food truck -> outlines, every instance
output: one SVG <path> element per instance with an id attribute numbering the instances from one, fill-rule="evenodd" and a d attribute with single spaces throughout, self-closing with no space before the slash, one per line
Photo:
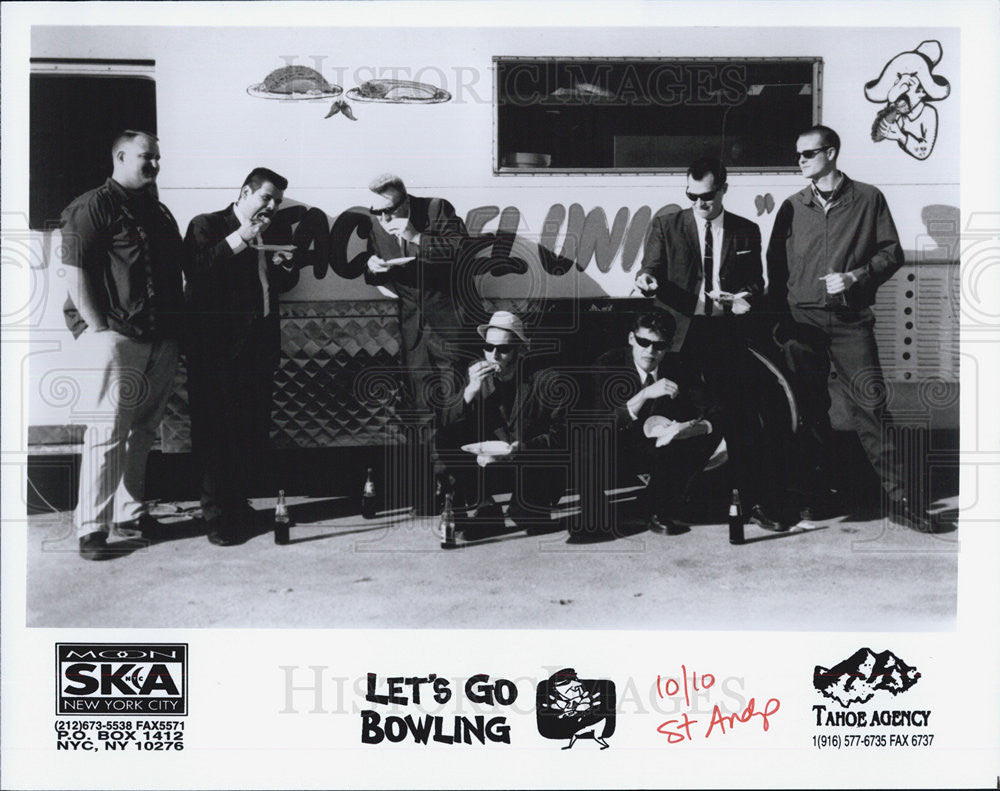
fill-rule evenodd
<path id="1" fill-rule="evenodd" d="M 805 186 L 795 155 L 796 133 L 817 122 L 836 128 L 843 142 L 839 165 L 853 179 L 877 185 L 888 201 L 905 251 L 906 265 L 877 292 L 876 336 L 894 415 L 918 429 L 958 429 L 959 37 L 955 28 L 626 28 L 604 33 L 596 28 L 354 28 L 349 37 L 332 28 L 67 27 L 35 26 L 31 39 L 30 216 L 24 242 L 36 287 L 27 306 L 34 346 L 26 388 L 32 446 L 70 443 L 87 418 L 77 401 L 82 367 L 61 317 L 66 291 L 60 260 L 59 213 L 71 199 L 110 175 L 110 142 L 122 127 L 155 131 L 163 154 L 158 193 L 184 230 L 193 216 L 229 205 L 251 168 L 266 165 L 290 180 L 282 213 L 297 245 L 298 283 L 281 298 L 282 358 L 277 378 L 271 434 L 277 448 L 375 447 L 391 441 L 393 382 L 402 376 L 396 299 L 389 290 L 365 284 L 359 259 L 371 219 L 369 181 L 382 172 L 397 173 L 413 194 L 444 197 L 456 207 L 476 245 L 467 281 L 482 300 L 482 316 L 501 308 L 521 313 L 550 357 L 582 366 L 624 338 L 622 318 L 649 303 L 633 289 L 647 230 L 654 216 L 686 207 L 686 167 L 696 156 L 718 156 L 730 171 L 724 207 L 759 224 L 765 246 L 782 200 Z M 189 449 L 183 370 L 161 431 L 164 452 Z M 835 399 L 835 425 L 848 426 L 844 399 Z"/>

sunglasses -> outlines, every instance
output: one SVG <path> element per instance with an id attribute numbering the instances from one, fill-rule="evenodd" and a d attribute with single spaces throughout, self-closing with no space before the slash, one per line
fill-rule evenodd
<path id="1" fill-rule="evenodd" d="M 829 147 L 825 146 L 819 148 L 804 150 L 796 152 L 798 158 L 803 158 L 811 160 L 818 154 L 827 150 Z"/>
<path id="2" fill-rule="evenodd" d="M 381 208 L 370 207 L 369 210 L 373 215 L 378 216 L 387 217 L 391 215 L 401 207 L 405 203 L 406 197 L 404 199 L 387 207 Z"/>
<path id="3" fill-rule="evenodd" d="M 651 339 L 639 336 L 634 336 L 636 343 L 643 348 L 647 348 L 651 346 L 656 351 L 666 351 L 669 347 L 669 343 L 665 341 L 655 341 Z"/>
<path id="4" fill-rule="evenodd" d="M 694 194 L 690 192 L 685 193 L 687 198 L 692 202 L 702 201 L 707 203 L 713 201 L 718 191 L 717 189 L 712 191 L 700 194 Z"/>
<path id="5" fill-rule="evenodd" d="M 485 353 L 494 352 L 494 351 L 499 354 L 508 354 L 513 350 L 514 346 L 513 344 L 491 344 L 487 343 L 482 346 Z"/>

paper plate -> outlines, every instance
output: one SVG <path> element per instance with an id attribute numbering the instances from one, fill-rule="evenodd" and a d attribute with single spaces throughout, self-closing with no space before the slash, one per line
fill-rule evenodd
<path id="1" fill-rule="evenodd" d="M 414 104 L 432 104 L 446 102 L 452 98 L 449 92 L 426 83 L 392 79 L 376 79 L 366 82 L 361 86 L 348 90 L 347 97 L 353 101 Z"/>
<path id="2" fill-rule="evenodd" d="M 497 440 L 469 444 L 462 446 L 462 450 L 476 455 L 489 456 L 503 456 L 511 454 L 511 447 L 507 442 Z"/>
<path id="3" fill-rule="evenodd" d="M 255 98 L 260 98 L 276 100 L 294 101 L 327 99 L 337 97 L 343 93 L 343 88 L 336 85 L 331 85 L 331 90 L 327 91 L 318 90 L 298 93 L 278 93 L 267 91 L 264 87 L 264 83 L 258 83 L 247 88 L 247 94 Z"/>
<path id="4" fill-rule="evenodd" d="M 249 246 L 254 249 L 269 252 L 275 252 L 279 251 L 286 252 L 292 252 L 296 250 L 298 246 L 289 244 L 284 245 L 278 244 L 250 244 Z"/>
<path id="5" fill-rule="evenodd" d="M 668 427 L 672 426 L 676 422 L 663 416 L 654 415 L 649 417 L 643 424 L 644 435 L 649 438 L 659 437 L 664 434 Z"/>

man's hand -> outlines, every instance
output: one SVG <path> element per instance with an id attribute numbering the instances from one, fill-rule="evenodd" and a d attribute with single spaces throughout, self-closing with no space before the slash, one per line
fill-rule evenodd
<path id="1" fill-rule="evenodd" d="M 478 393 L 483 392 L 484 397 L 489 395 L 493 388 L 493 375 L 497 372 L 498 368 L 496 364 L 485 360 L 481 360 L 472 364 L 469 369 L 469 382 L 464 391 L 464 399 L 466 403 L 470 403 Z"/>
<path id="2" fill-rule="evenodd" d="M 646 296 L 653 296 L 658 289 L 658 282 L 655 277 L 648 273 L 639 273 L 635 280 L 635 286 Z"/>
<path id="3" fill-rule="evenodd" d="M 373 255 L 368 259 L 367 266 L 370 272 L 374 274 L 381 274 L 390 270 L 391 268 L 382 258 L 376 255 Z"/>
<path id="4" fill-rule="evenodd" d="M 831 295 L 841 294 L 857 282 L 857 277 L 851 272 L 843 273 L 831 273 L 819 279 L 824 281 L 827 293 Z"/>
<path id="5" fill-rule="evenodd" d="M 241 223 L 238 233 L 240 237 L 245 243 L 249 243 L 256 238 L 270 225 L 271 219 L 269 215 L 263 214 L 258 214 L 257 216 Z"/>
<path id="6" fill-rule="evenodd" d="M 889 122 L 886 118 L 879 122 L 878 130 L 880 135 L 886 139 L 898 141 L 904 140 L 905 134 L 898 122 Z"/>
<path id="7" fill-rule="evenodd" d="M 671 380 L 665 378 L 661 378 L 643 389 L 646 399 L 657 399 L 665 396 L 672 399 L 677 395 L 679 388 L 677 384 Z"/>
<path id="8" fill-rule="evenodd" d="M 290 251 L 275 251 L 272 255 L 272 264 L 286 268 L 290 268 L 288 264 L 294 256 L 294 253 Z"/>

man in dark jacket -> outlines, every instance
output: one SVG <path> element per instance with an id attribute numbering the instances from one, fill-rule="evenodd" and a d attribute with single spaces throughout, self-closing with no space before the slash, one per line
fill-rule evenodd
<path id="1" fill-rule="evenodd" d="M 773 467 L 765 463 L 755 403 L 747 395 L 752 389 L 746 340 L 752 310 L 760 305 L 764 288 L 760 230 L 754 222 L 724 210 L 723 199 L 728 187 L 726 170 L 717 159 L 705 158 L 694 161 L 688 170 L 686 196 L 693 206 L 673 214 L 654 218 L 646 240 L 643 264 L 636 278 L 636 286 L 645 293 L 657 295 L 664 303 L 690 319 L 681 351 L 702 374 L 708 386 L 709 396 L 722 407 L 721 428 L 727 443 L 734 487 L 739 489 L 745 502 L 750 503 L 749 518 L 759 526 L 773 531 L 785 528 L 774 515 L 778 489 Z"/>
<path id="2" fill-rule="evenodd" d="M 119 135 L 112 145 L 113 171 L 105 184 L 75 199 L 63 212 L 61 232 L 70 296 L 64 308 L 67 324 L 73 333 L 82 364 L 100 373 L 100 384 L 91 401 L 85 394 L 80 403 L 94 418 L 87 424 L 81 460 L 79 502 L 74 516 L 81 558 L 98 561 L 114 555 L 106 540 L 112 525 L 140 530 L 145 538 L 154 538 L 159 524 L 149 515 L 144 499 L 147 458 L 171 392 L 178 358 L 178 342 L 182 310 L 181 240 L 175 219 L 155 195 L 160 156 L 157 138 L 148 133 L 129 130 Z"/>
<path id="3" fill-rule="evenodd" d="M 402 362 L 406 369 L 409 388 L 407 409 L 412 410 L 408 420 L 414 453 L 408 464 L 413 474 L 414 504 L 420 514 L 436 512 L 429 472 L 436 465 L 435 431 L 441 409 L 457 397 L 466 362 L 462 358 L 468 314 L 481 311 L 481 301 L 471 280 L 466 279 L 460 267 L 462 246 L 468 235 L 464 224 L 447 199 L 410 196 L 402 180 L 394 174 L 383 174 L 368 185 L 376 197 L 371 210 L 377 221 L 372 223 L 364 274 L 367 284 L 391 287 L 399 299 Z"/>
<path id="4" fill-rule="evenodd" d="M 700 374 L 681 355 L 668 352 L 675 330 L 674 319 L 664 311 L 637 315 L 628 337 L 629 346 L 605 353 L 595 362 L 592 387 L 593 413 L 613 415 L 614 437 L 613 456 L 591 462 L 606 473 L 603 489 L 618 484 L 634 483 L 636 474 L 644 473 L 651 477 L 645 494 L 649 529 L 656 533 L 673 535 L 687 531 L 674 521 L 690 482 L 704 467 L 721 440 L 719 407 L 711 407 Z M 597 495 L 597 492 L 583 492 L 582 496 Z"/>
<path id="5" fill-rule="evenodd" d="M 255 168 L 246 178 L 235 203 L 222 210 L 197 216 L 190 222 L 184 242 L 188 324 L 185 341 L 193 450 L 201 466 L 201 504 L 211 543 L 226 546 L 243 542 L 255 517 L 247 502 L 253 485 L 268 486 L 269 434 L 274 373 L 280 357 L 279 293 L 291 287 L 295 275 L 289 246 L 275 245 L 265 232 L 282 200 L 288 180 L 266 168 Z"/>
<path id="6" fill-rule="evenodd" d="M 473 508 L 472 518 L 481 521 L 497 518 L 499 510 L 489 496 L 501 491 L 512 491 L 509 514 L 514 521 L 529 527 L 549 522 L 551 506 L 566 487 L 569 469 L 565 431 L 565 411 L 559 402 L 557 385 L 551 375 L 544 371 L 528 377 L 523 370 L 523 351 L 528 342 L 521 319 L 512 313 L 499 311 L 476 329 L 483 340 L 483 358 L 471 364 L 462 396 L 442 412 L 442 444 L 452 451 L 443 451 L 444 461 L 439 461 L 439 471 L 453 480 L 456 503 Z M 466 444 L 494 442 L 504 447 L 483 450 L 476 456 L 459 456 L 455 449 Z M 467 537 L 476 528 L 466 525 Z"/>
<path id="7" fill-rule="evenodd" d="M 767 253 L 770 297 L 780 322 L 779 332 L 798 391 L 803 425 L 799 432 L 801 457 L 796 467 L 802 474 L 796 486 L 807 494 L 804 517 L 812 515 L 815 499 L 830 486 L 820 473 L 827 467 L 831 436 L 829 381 L 831 361 L 845 385 L 857 433 L 874 469 L 880 475 L 889 503 L 890 515 L 923 532 L 934 528 L 922 508 L 910 502 L 891 439 L 884 429 L 892 422 L 886 407 L 886 392 L 874 337 L 874 315 L 870 309 L 878 287 L 892 276 L 905 261 L 891 213 L 881 192 L 871 185 L 853 181 L 837 168 L 841 140 L 833 129 L 817 125 L 800 134 L 797 141 L 799 167 L 811 184 L 784 201 L 777 214 Z"/>

